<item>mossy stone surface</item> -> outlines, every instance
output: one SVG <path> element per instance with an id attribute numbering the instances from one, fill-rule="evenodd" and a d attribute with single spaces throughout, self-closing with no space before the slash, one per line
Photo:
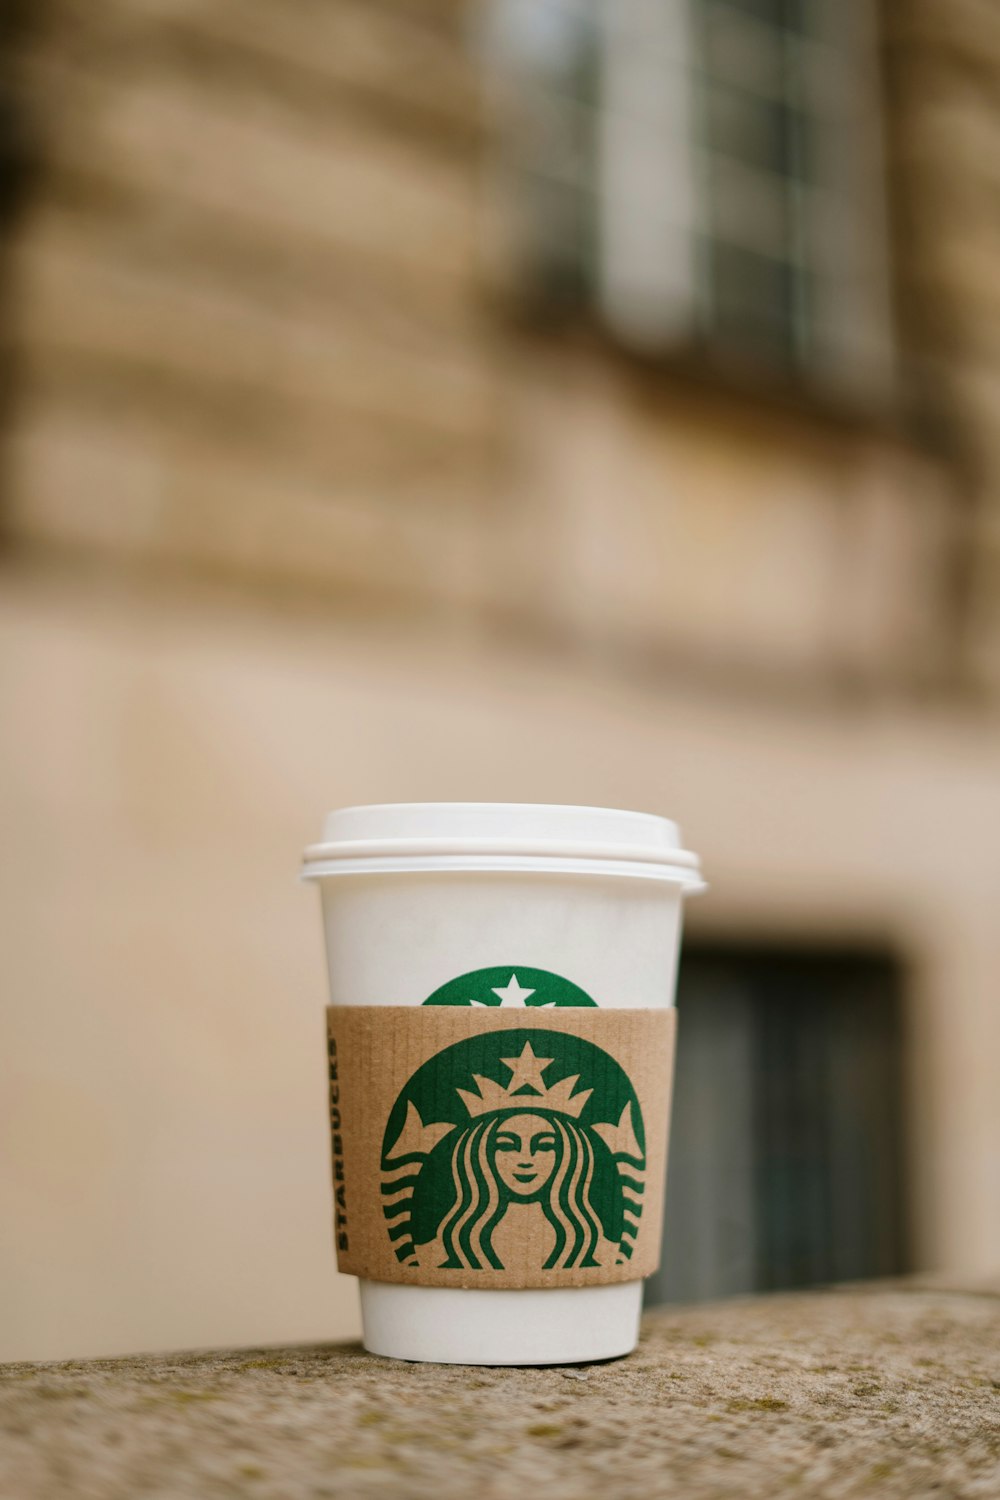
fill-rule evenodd
<path id="1" fill-rule="evenodd" d="M 652 1497 L 806 1496 L 814 1497 L 992 1497 L 1000 1495 L 1000 1296 L 905 1285 L 774 1297 L 653 1313 L 646 1319 L 641 1347 L 628 1359 L 589 1367 L 502 1370 L 402 1364 L 368 1355 L 353 1345 L 156 1356 L 64 1364 L 0 1366 L 0 1496 L 7 1500 L 104 1500 L 343 1497 L 389 1497 L 393 1500 L 529 1500 L 648 1500 Z"/>

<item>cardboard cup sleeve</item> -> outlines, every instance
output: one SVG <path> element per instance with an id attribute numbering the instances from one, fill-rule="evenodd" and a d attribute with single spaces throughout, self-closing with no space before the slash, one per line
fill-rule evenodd
<path id="1" fill-rule="evenodd" d="M 676 1010 L 557 1007 L 513 1011 L 477 1006 L 339 1006 L 327 1010 L 335 1237 L 340 1270 L 373 1281 L 425 1286 L 497 1289 L 580 1287 L 636 1281 L 653 1273 L 659 1264 Z"/>

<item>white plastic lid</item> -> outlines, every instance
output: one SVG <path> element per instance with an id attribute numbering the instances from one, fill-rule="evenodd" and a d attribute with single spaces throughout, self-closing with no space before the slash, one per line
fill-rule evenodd
<path id="1" fill-rule="evenodd" d="M 322 841 L 306 848 L 302 873 L 305 879 L 345 874 L 446 870 L 504 870 L 524 872 L 610 874 L 674 882 L 690 895 L 704 889 L 697 856 L 681 847 L 678 826 L 669 819 L 655 815 L 614 809 L 543 804 L 467 803 L 404 803 L 350 807 L 333 811 L 326 817 Z"/>

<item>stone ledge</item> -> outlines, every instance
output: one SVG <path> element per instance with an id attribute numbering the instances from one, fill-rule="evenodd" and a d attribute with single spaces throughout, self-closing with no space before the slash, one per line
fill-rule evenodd
<path id="1" fill-rule="evenodd" d="M 135 1500 L 140 1497 L 391 1497 L 523 1500 L 532 1487 L 547 1500 L 628 1500 L 675 1494 L 689 1500 L 727 1496 L 993 1496 L 1000 1492 L 1000 1296 L 897 1285 L 781 1296 L 649 1314 L 640 1349 L 627 1360 L 573 1368 L 495 1370 L 400 1364 L 367 1355 L 355 1345 L 148 1357 L 0 1368 L 0 1495 L 25 1500 Z"/>

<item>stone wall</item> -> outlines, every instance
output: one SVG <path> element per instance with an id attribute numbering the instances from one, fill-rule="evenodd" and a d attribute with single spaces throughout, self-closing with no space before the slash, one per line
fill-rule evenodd
<path id="1" fill-rule="evenodd" d="M 437 0 L 291 0 L 281 7 L 181 0 L 49 0 L 21 63 L 41 137 L 44 171 L 17 246 L 15 340 L 19 361 L 2 519 L 8 540 L 26 550 L 225 579 L 265 592 L 293 589 L 347 606 L 459 617 L 563 640 L 616 661 L 679 665 L 689 670 L 873 689 L 942 683 L 955 675 L 969 538 L 964 473 L 951 452 L 913 440 L 910 428 L 866 428 L 684 385 L 570 333 L 532 338 L 514 327 L 491 291 L 481 237 L 487 128 L 469 40 L 469 7 Z"/>
<path id="2" fill-rule="evenodd" d="M 907 4 L 884 6 L 889 88 L 889 119 L 896 225 L 895 270 L 908 366 L 923 422 L 934 426 L 962 474 L 955 497 L 967 527 L 968 545 L 954 583 L 964 617 L 966 662 L 981 682 L 1000 683 L 1000 282 L 1000 216 L 996 208 L 1000 154 L 1000 12 L 986 0 L 907 0 Z"/>
<path id="3" fill-rule="evenodd" d="M 15 334 L 23 360 L 6 510 L 8 536 L 178 568 L 331 589 L 447 594 L 457 517 L 478 504 L 496 423 L 488 339 L 471 293 L 477 116 L 473 84 L 448 7 L 295 0 L 281 7 L 159 0 L 91 5 L 55 0 L 25 62 L 43 143 L 44 173 L 20 246 Z"/>

